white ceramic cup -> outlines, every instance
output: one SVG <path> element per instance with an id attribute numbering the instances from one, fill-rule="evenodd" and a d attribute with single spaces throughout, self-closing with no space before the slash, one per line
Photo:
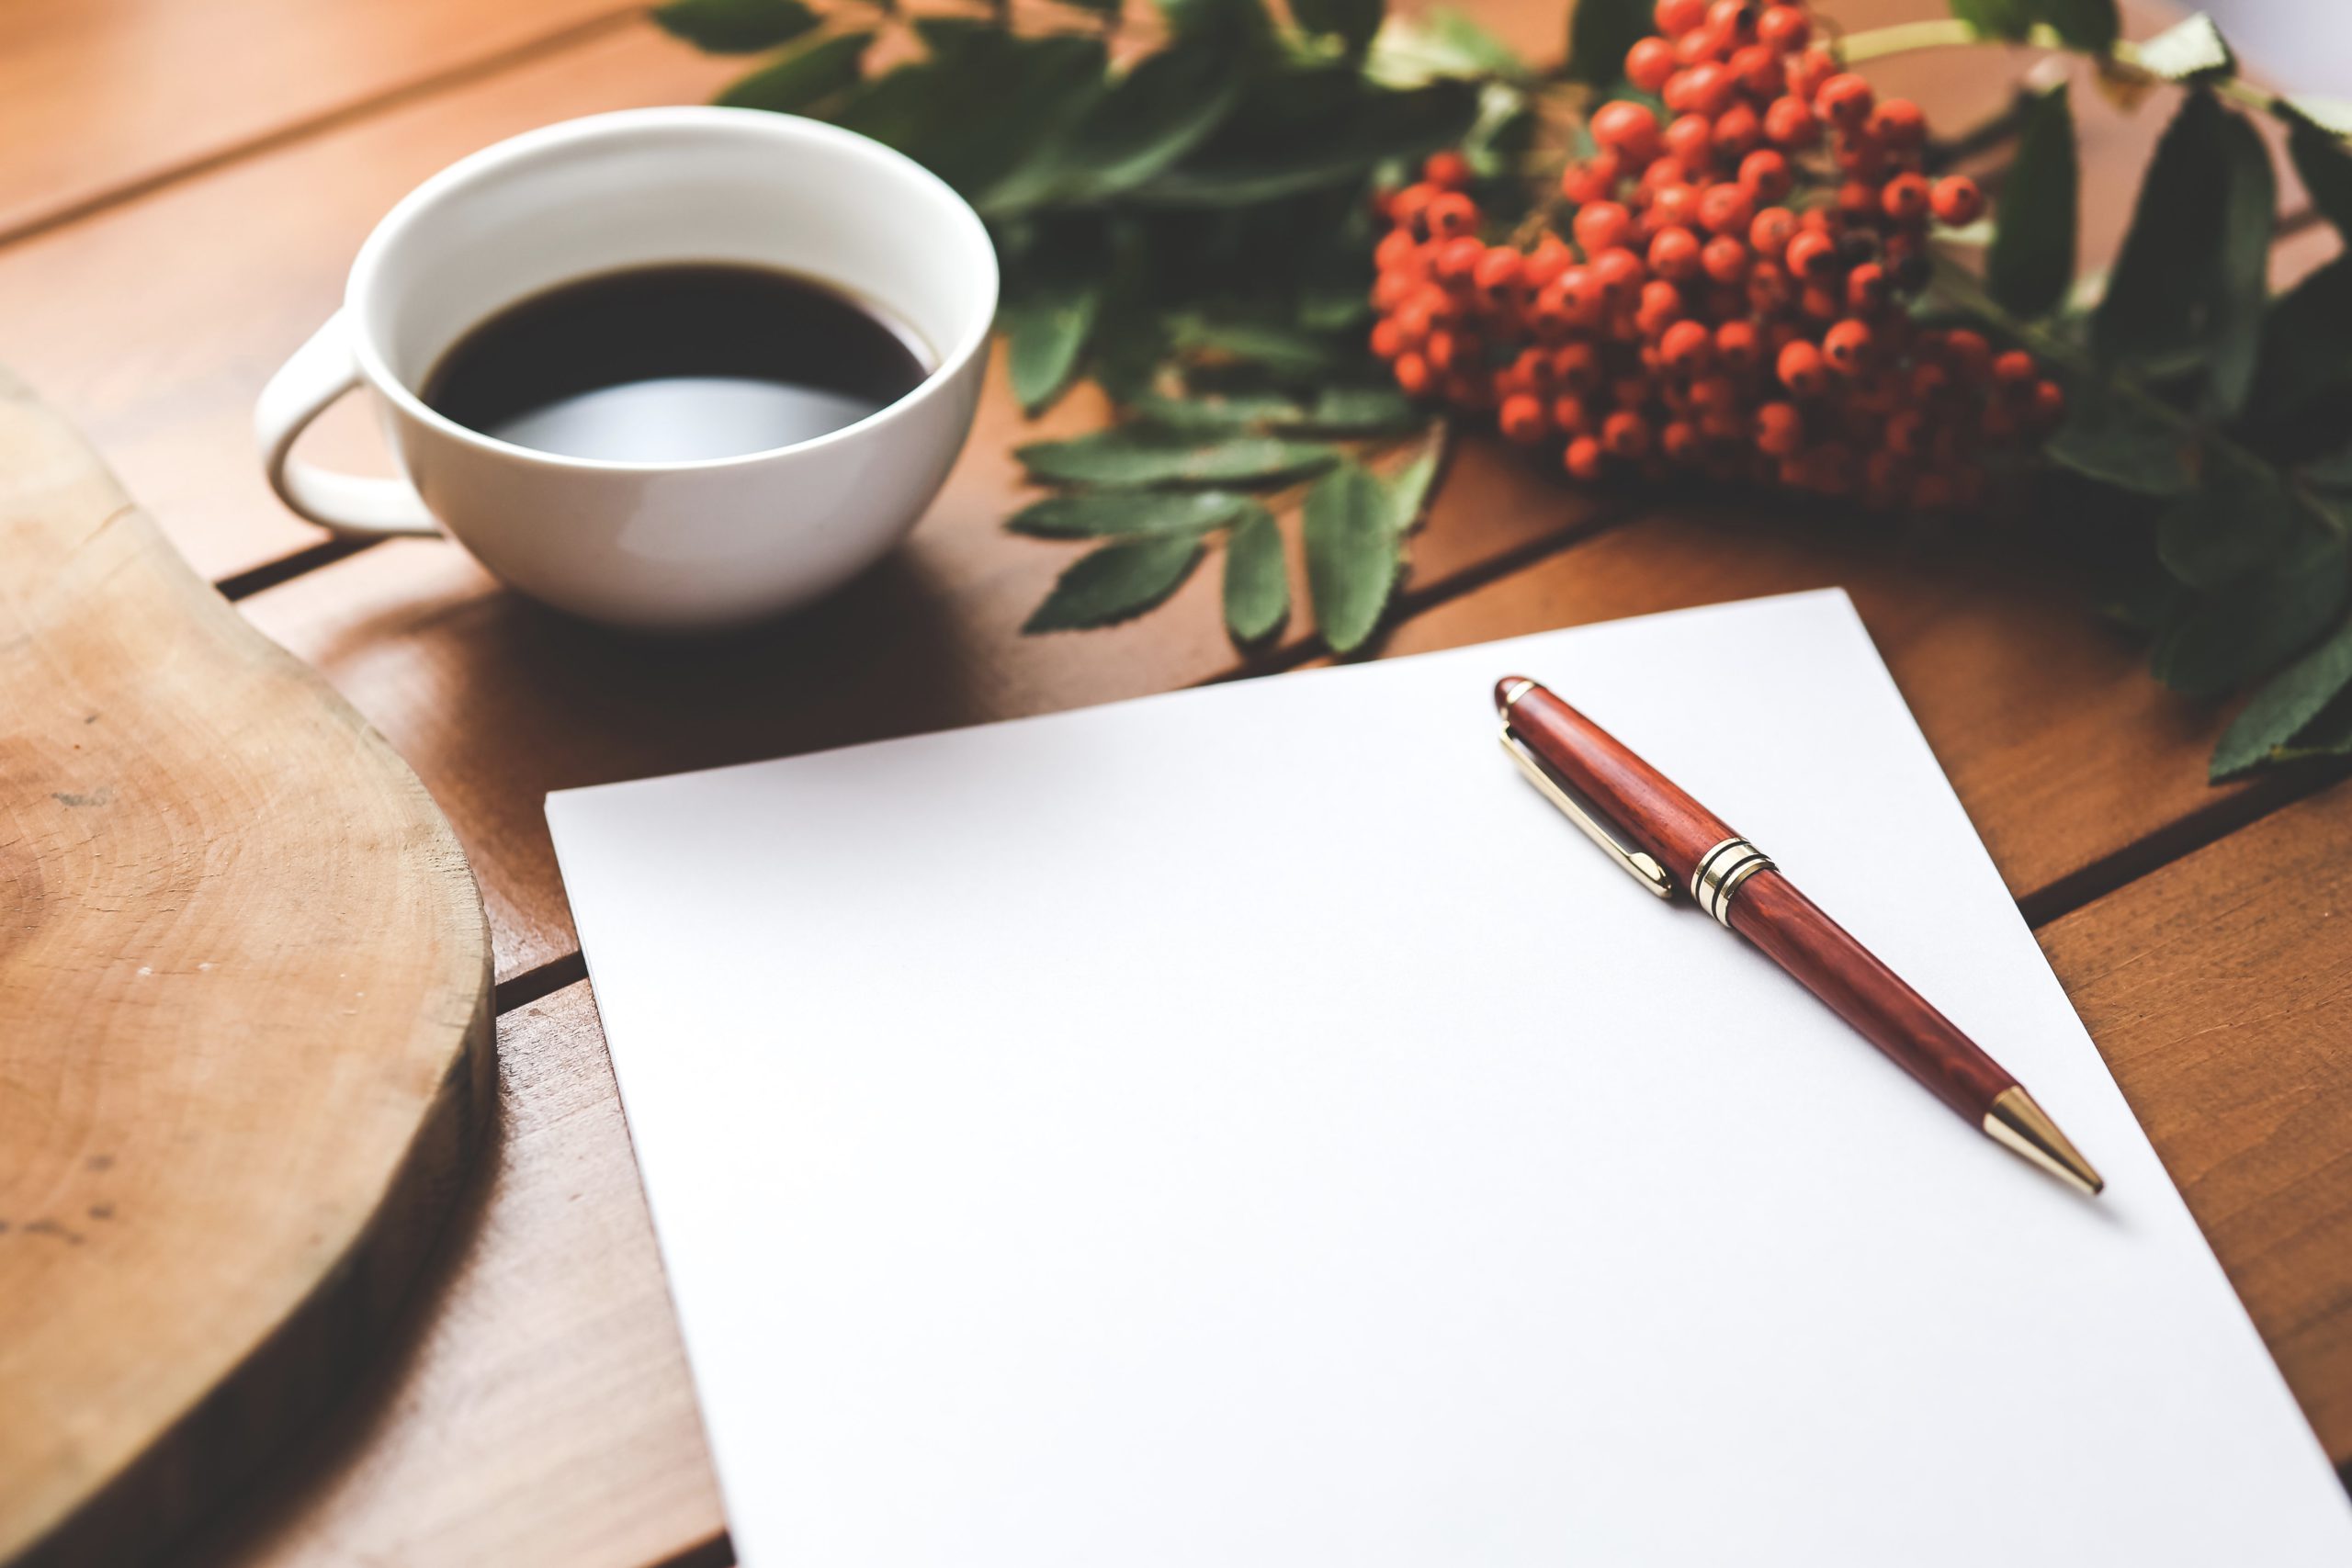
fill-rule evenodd
<path id="1" fill-rule="evenodd" d="M 968 432 L 980 387 L 999 282 L 992 247 L 979 218 L 950 187 L 915 163 L 871 140 L 820 122 L 761 111 L 692 107 L 628 110 L 548 126 L 477 152 L 427 180 L 386 215 L 358 252 L 341 310 L 273 376 L 256 405 L 256 432 L 272 488 L 300 516 L 352 537 L 448 533 L 515 588 L 564 610 L 611 625 L 661 630 L 716 629 L 804 605 L 860 572 L 902 538 L 935 494 Z M 425 406 L 416 390 L 442 354 L 470 328 L 512 302 L 572 278 L 668 261 L 766 265 L 830 283 L 871 302 L 922 338 L 935 368 L 915 390 L 870 416 L 811 441 L 740 457 L 685 462 L 604 462 L 540 453 L 467 429 Z M 329 403 L 365 384 L 371 391 L 405 480 L 322 471 L 291 455 L 298 435 Z"/>

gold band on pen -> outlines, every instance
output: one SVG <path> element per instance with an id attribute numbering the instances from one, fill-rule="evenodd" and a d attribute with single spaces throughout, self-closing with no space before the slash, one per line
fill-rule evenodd
<path id="1" fill-rule="evenodd" d="M 1695 867 L 1690 886 L 1693 898 L 1701 908 L 1730 930 L 1728 916 L 1731 902 L 1744 882 L 1759 871 L 1777 869 L 1774 862 L 1744 838 L 1734 836 L 1715 845 L 1702 857 Z"/>

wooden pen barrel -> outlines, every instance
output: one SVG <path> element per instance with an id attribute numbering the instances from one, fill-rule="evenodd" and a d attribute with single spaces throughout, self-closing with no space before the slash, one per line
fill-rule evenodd
<path id="1" fill-rule="evenodd" d="M 1544 687 L 1513 675 L 1497 683 L 1497 704 L 1508 725 L 1519 733 L 1558 776 L 1594 803 L 1606 803 L 1607 815 L 1624 834 L 1658 861 L 1678 886 L 1687 891 L 1698 863 L 1710 849 L 1735 836 L 1730 828 L 1599 726 Z"/>
<path id="2" fill-rule="evenodd" d="M 1749 876 L 1729 903 L 1727 922 L 1928 1089 L 1973 1122 L 1982 1121 L 1999 1094 L 2014 1086 L 2016 1080 L 1962 1032 L 1799 890 L 1775 868 Z"/>
<path id="3" fill-rule="evenodd" d="M 1495 699 L 1506 720 L 1556 774 L 1599 806 L 1622 832 L 1657 860 L 1678 889 L 1756 945 L 1905 1069 L 1970 1121 L 1979 1122 L 2015 1079 L 1963 1032 L 1793 886 L 1756 847 L 1588 717 L 1540 685 L 1515 675 L 1498 682 Z M 1710 881 L 1701 884 L 1702 863 L 1710 867 Z"/>

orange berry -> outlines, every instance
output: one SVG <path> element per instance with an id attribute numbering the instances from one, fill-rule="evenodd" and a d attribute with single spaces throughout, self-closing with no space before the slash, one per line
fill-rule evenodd
<path id="1" fill-rule="evenodd" d="M 1553 400 L 1549 412 L 1552 423 L 1560 433 L 1573 436 L 1590 433 L 1592 420 L 1589 407 L 1582 398 L 1574 394 L 1562 394 Z"/>
<path id="2" fill-rule="evenodd" d="M 1420 286 L 1421 278 L 1400 269 L 1382 273 L 1376 280 L 1371 297 L 1371 301 L 1376 310 L 1386 311 L 1394 310 Z"/>
<path id="3" fill-rule="evenodd" d="M 1638 182 L 1640 196 L 1645 199 L 1653 196 L 1657 190 L 1671 185 L 1688 183 L 1690 175 L 1681 161 L 1669 155 L 1661 155 L 1645 168 Z"/>
<path id="4" fill-rule="evenodd" d="M 1439 281 L 1452 286 L 1468 287 L 1477 266 L 1487 254 L 1487 247 L 1474 237 L 1464 236 L 1445 242 L 1436 253 L 1431 270 Z"/>
<path id="5" fill-rule="evenodd" d="M 1928 211 L 1930 200 L 1930 189 L 1926 179 L 1917 173 L 1903 173 L 1889 179 L 1882 189 L 1879 197 L 1879 206 L 1890 219 L 1905 223 L 1917 221 Z"/>
<path id="6" fill-rule="evenodd" d="M 1752 221 L 1755 207 L 1754 198 L 1744 185 L 1732 182 L 1722 182 L 1708 187 L 1699 197 L 1697 214 L 1701 224 L 1712 233 L 1736 236 L 1745 233 Z"/>
<path id="7" fill-rule="evenodd" d="M 1429 201 L 1424 215 L 1430 238 L 1443 240 L 1452 240 L 1471 235 L 1478 225 L 1478 209 L 1466 195 L 1457 191 L 1446 191 Z"/>
<path id="8" fill-rule="evenodd" d="M 1826 283 L 1808 283 L 1800 290 L 1798 303 L 1805 316 L 1823 321 L 1835 321 L 1842 315 L 1842 301 L 1838 291 Z"/>
<path id="9" fill-rule="evenodd" d="M 1688 183 L 1662 186 L 1652 194 L 1647 217 L 1652 231 L 1668 227 L 1691 227 L 1697 222 L 1698 189 Z"/>
<path id="10" fill-rule="evenodd" d="M 1764 133 L 1775 145 L 1791 150 L 1800 150 L 1813 146 L 1819 140 L 1819 124 L 1812 109 L 1794 93 L 1793 86 L 1790 94 L 1775 99 L 1767 107 L 1763 121 Z"/>
<path id="11" fill-rule="evenodd" d="M 1942 357 L 1963 384 L 1974 386 L 1983 384 L 1988 377 L 1996 373 L 1995 362 L 1990 344 L 1981 333 L 1967 328 L 1952 328 L 1943 333 L 1940 347 Z"/>
<path id="12" fill-rule="evenodd" d="M 1826 83 L 1838 73 L 1838 62 L 1826 47 L 1815 45 L 1805 50 L 1789 70 L 1790 92 L 1809 106 Z"/>
<path id="13" fill-rule="evenodd" d="M 2029 392 L 2026 402 L 2027 418 L 2035 429 L 2045 434 L 2054 429 L 2064 421 L 2067 401 L 2064 389 L 2054 381 L 2045 378 L 2035 382 Z"/>
<path id="14" fill-rule="evenodd" d="M 1739 180 L 1747 189 L 1756 202 L 1761 204 L 1777 203 L 1793 188 L 1793 176 L 1784 153 L 1770 149 L 1760 149 L 1747 153 L 1739 165 Z"/>
<path id="15" fill-rule="evenodd" d="M 1707 12 L 1705 25 L 1720 37 L 1743 40 L 1752 39 L 1756 34 L 1759 6 L 1755 0 L 1713 0 Z"/>
<path id="16" fill-rule="evenodd" d="M 1611 198 L 1623 174 L 1623 162 L 1617 152 L 1603 151 L 1579 163 L 1572 164 L 1563 174 L 1560 186 L 1562 194 L 1567 200 L 1579 204 L 1603 201 Z"/>
<path id="17" fill-rule="evenodd" d="M 1466 158 L 1458 151 L 1445 150 L 1430 154 L 1425 161 L 1422 173 L 1424 180 L 1432 185 L 1450 189 L 1460 189 L 1471 183 L 1472 170 Z"/>
<path id="18" fill-rule="evenodd" d="M 1662 425 L 1658 434 L 1658 447 L 1667 459 L 1680 465 L 1687 465 L 1696 460 L 1700 452 L 1700 437 L 1695 428 L 1686 421 L 1673 420 Z"/>
<path id="19" fill-rule="evenodd" d="M 1399 389 L 1409 396 L 1418 397 L 1427 394 L 1432 378 L 1430 367 L 1419 354 L 1408 352 L 1397 356 L 1393 367 L 1393 372 Z"/>
<path id="20" fill-rule="evenodd" d="M 1418 248 L 1410 234 L 1402 229 L 1394 229 L 1385 235 L 1375 247 L 1374 257 L 1376 270 L 1385 273 L 1396 270 L 1405 265 L 1415 254 Z"/>
<path id="21" fill-rule="evenodd" d="M 1841 373 L 1850 376 L 1860 372 L 1869 358 L 1873 340 L 1869 325 L 1860 321 L 1849 319 L 1838 322 L 1823 336 L 1822 354 L 1831 367 Z"/>
<path id="22" fill-rule="evenodd" d="M 1686 281 L 1699 275 L 1701 268 L 1701 243 L 1687 228 L 1667 227 L 1658 230 L 1651 240 L 1647 254 L 1650 270 L 1659 277 Z"/>
<path id="23" fill-rule="evenodd" d="M 1758 212 L 1751 222 L 1747 238 L 1750 246 L 1758 255 L 1774 258 L 1781 256 L 1798 231 L 1798 221 L 1795 215 L 1787 209 L 1776 206 L 1767 208 Z"/>
<path id="24" fill-rule="evenodd" d="M 1505 438 L 1520 445 L 1535 445 L 1545 439 L 1549 433 L 1549 423 L 1543 402 L 1533 395 L 1522 393 L 1506 397 L 1500 403 L 1498 413 L 1498 425 Z"/>
<path id="25" fill-rule="evenodd" d="M 1799 340 L 1786 344 L 1777 359 L 1776 371 L 1780 381 L 1797 396 L 1809 399 L 1819 395 L 1827 388 L 1828 373 L 1821 350 L 1810 342 Z"/>
<path id="26" fill-rule="evenodd" d="M 1883 267 L 1875 263 L 1865 263 L 1856 266 L 1849 273 L 1847 280 L 1847 303 L 1850 310 L 1858 316 L 1874 315 L 1884 310 L 1889 299 L 1889 288 Z"/>
<path id="27" fill-rule="evenodd" d="M 1631 307 L 1647 275 L 1642 263 L 1629 249 L 1618 247 L 1607 250 L 1593 258 L 1587 269 L 1594 285 L 1598 288 L 1602 308 L 1611 310 Z"/>
<path id="28" fill-rule="evenodd" d="M 1625 63 L 1626 80 L 1643 92 L 1657 93 L 1678 68 L 1673 45 L 1664 38 L 1645 37 L 1635 43 L 1628 52 Z"/>
<path id="29" fill-rule="evenodd" d="M 1720 114 L 1731 105 L 1737 85 L 1725 67 L 1711 62 L 1693 65 L 1682 74 L 1685 101 L 1683 108 L 1710 117 Z"/>
<path id="30" fill-rule="evenodd" d="M 1604 370 L 1600 350 L 1590 343 L 1572 342 L 1555 351 L 1550 359 L 1549 373 L 1555 383 L 1573 392 L 1587 393 L 1600 385 Z"/>
<path id="31" fill-rule="evenodd" d="M 1754 310 L 1760 314 L 1770 315 L 1785 308 L 1792 295 L 1792 285 L 1786 269 L 1778 263 L 1760 258 L 1750 270 L 1747 284 L 1748 299 Z"/>
<path id="32" fill-rule="evenodd" d="M 1833 160 L 1841 172 L 1852 177 L 1872 182 L 1883 178 L 1889 162 L 1889 153 L 1884 145 L 1862 131 L 1848 130 L 1835 151 Z"/>
<path id="33" fill-rule="evenodd" d="M 1745 104 L 1736 103 L 1714 118 L 1712 147 L 1716 159 L 1734 165 L 1758 146 L 1763 136 L 1761 122 L 1756 111 Z"/>
<path id="34" fill-rule="evenodd" d="M 1775 401 L 1764 404 L 1756 411 L 1755 435 L 1758 447 L 1769 455 L 1786 457 L 1801 449 L 1804 438 L 1804 422 L 1799 411 L 1790 403 Z"/>
<path id="35" fill-rule="evenodd" d="M 1602 425 L 1601 444 L 1610 455 L 1631 461 L 1645 457 L 1650 450 L 1651 434 L 1647 424 L 1639 414 L 1622 410 L 1607 417 Z"/>
<path id="36" fill-rule="evenodd" d="M 1973 180 L 1964 175 L 1949 175 L 1936 181 L 1931 191 L 1931 209 L 1938 220 L 1948 225 L 1962 226 L 1973 222 L 1984 211 L 1984 199 L 1980 188 Z"/>
<path id="37" fill-rule="evenodd" d="M 1893 149 L 1906 151 L 1919 146 L 1925 141 L 1926 129 L 1924 115 L 1916 103 L 1905 98 L 1890 98 L 1878 104 L 1868 118 L 1867 128 L 1872 137 Z"/>
<path id="38" fill-rule="evenodd" d="M 1370 335 L 1370 346 L 1373 353 L 1382 359 L 1394 360 L 1404 351 L 1405 345 L 1395 321 L 1384 318 L 1375 322 Z"/>
<path id="39" fill-rule="evenodd" d="M 1645 105 L 1621 99 L 1603 106 L 1592 115 L 1588 126 L 1600 146 L 1616 151 L 1627 158 L 1642 162 L 1654 153 L 1658 144 L 1659 130 L 1655 114 Z"/>
<path id="40" fill-rule="evenodd" d="M 1837 244 L 1825 233 L 1808 229 L 1799 232 L 1788 241 L 1784 253 L 1786 264 L 1791 272 L 1800 277 L 1814 278 L 1826 276 L 1835 270 L 1838 262 Z"/>
<path id="41" fill-rule="evenodd" d="M 1840 73 L 1823 83 L 1814 97 L 1814 109 L 1822 118 L 1849 130 L 1860 130 L 1871 112 L 1874 103 L 1874 92 L 1864 78 L 1852 73 Z"/>
<path id="42" fill-rule="evenodd" d="M 1490 303 L 1499 307 L 1510 302 L 1521 289 L 1523 280 L 1524 257 L 1516 250 L 1507 246 L 1486 247 L 1472 271 L 1472 284 Z"/>
<path id="43" fill-rule="evenodd" d="M 1580 435 L 1569 441 L 1564 454 L 1564 464 L 1568 473 L 1577 479 L 1590 481 L 1601 478 L 1605 468 L 1604 454 L 1600 442 L 1590 435 Z"/>
<path id="44" fill-rule="evenodd" d="M 1752 258 L 1749 249 L 1738 239 L 1725 234 L 1716 236 L 1706 243 L 1701 254 L 1701 266 L 1710 279 L 1721 285 L 1737 285 L 1746 279 Z M 1736 311 L 1738 296 L 1734 295 L 1732 309 Z"/>
<path id="45" fill-rule="evenodd" d="M 1836 197 L 1838 209 L 1849 222 L 1857 223 L 1866 222 L 1876 215 L 1879 209 L 1879 188 L 1872 184 L 1863 179 L 1849 179 L 1840 185 Z"/>
<path id="46" fill-rule="evenodd" d="M 1725 64 L 1744 92 L 1768 103 L 1786 91 L 1786 75 L 1781 54 L 1766 44 L 1749 44 L 1736 51 Z"/>
<path id="47" fill-rule="evenodd" d="M 1759 362 L 1761 350 L 1755 326 L 1747 321 L 1727 321 L 1716 329 L 1714 339 L 1714 354 L 1727 367 L 1743 372 L 1752 368 Z"/>
<path id="48" fill-rule="evenodd" d="M 1555 234 L 1545 233 L 1522 259 L 1521 265 L 1521 281 L 1523 288 L 1531 295 L 1545 287 L 1566 271 L 1573 262 L 1573 254 L 1566 243 Z"/>
<path id="49" fill-rule="evenodd" d="M 1668 367 L 1686 375 L 1693 374 L 1704 366 L 1712 353 L 1713 334 L 1705 325 L 1696 321 L 1683 320 L 1670 325 L 1659 340 L 1659 357 Z"/>
<path id="50" fill-rule="evenodd" d="M 1712 156 L 1714 130 L 1713 121 L 1705 115 L 1686 112 L 1677 117 L 1667 126 L 1663 135 L 1663 144 L 1668 154 L 1692 167 L 1703 166 Z"/>
<path id="51" fill-rule="evenodd" d="M 1758 21 L 1757 34 L 1764 45 L 1783 55 L 1803 49 L 1811 37 L 1811 23 L 1801 5 L 1776 4 L 1766 6 Z"/>
<path id="52" fill-rule="evenodd" d="M 1580 207 L 1572 220 L 1571 231 L 1577 243 L 1589 259 L 1624 243 L 1633 228 L 1632 216 L 1624 206 L 1613 201 L 1598 201 Z"/>
<path id="53" fill-rule="evenodd" d="M 1424 183 L 1414 183 L 1401 187 L 1390 197 L 1387 206 L 1389 220 L 1398 228 L 1408 230 L 1416 241 L 1427 239 L 1426 209 L 1430 202 L 1442 193 L 1436 187 Z"/>
<path id="54" fill-rule="evenodd" d="M 1459 367 L 1465 367 L 1478 356 L 1476 339 L 1447 328 L 1437 328 L 1429 333 L 1420 351 L 1432 372 L 1441 375 L 1450 374 Z"/>
<path id="55" fill-rule="evenodd" d="M 1703 24 L 1707 15 L 1708 0 L 1658 0 L 1652 15 L 1657 32 L 1671 39 Z"/>
<path id="56" fill-rule="evenodd" d="M 2030 387 L 2036 381 L 2039 374 L 2038 367 L 2030 355 L 2022 350 L 2009 350 L 1990 360 L 1991 375 L 2007 389 L 2018 389 Z"/>

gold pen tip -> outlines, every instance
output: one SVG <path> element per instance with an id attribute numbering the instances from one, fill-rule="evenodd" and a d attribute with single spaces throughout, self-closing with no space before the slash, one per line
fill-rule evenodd
<path id="1" fill-rule="evenodd" d="M 2103 1179 L 2022 1087 L 2013 1085 L 1996 1097 L 1983 1122 L 1986 1134 L 2089 1196 L 2103 1191 Z"/>
<path id="2" fill-rule="evenodd" d="M 1511 705 L 1522 692 L 1535 684 L 1530 679 L 1520 675 L 1510 674 L 1498 680 L 1493 690 L 1494 702 L 1498 714 L 1507 716 Z"/>

